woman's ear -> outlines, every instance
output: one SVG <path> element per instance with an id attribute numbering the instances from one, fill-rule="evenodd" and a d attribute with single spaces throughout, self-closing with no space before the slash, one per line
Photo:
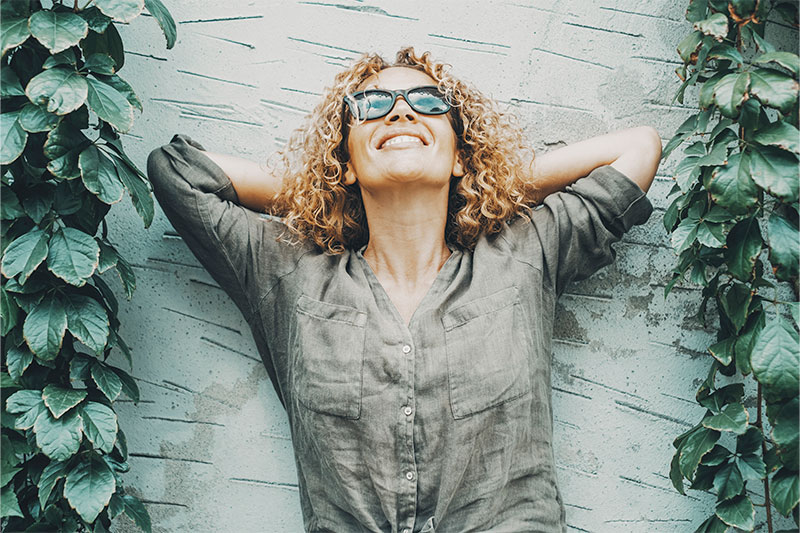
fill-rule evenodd
<path id="1" fill-rule="evenodd" d="M 463 177 L 465 173 L 463 163 L 462 165 L 461 156 L 458 152 L 454 161 L 452 172 L 452 176 L 457 177 Z"/>
<path id="2" fill-rule="evenodd" d="M 345 185 L 352 185 L 357 182 L 357 178 L 350 165 L 345 164 L 346 168 L 344 175 L 344 181 Z"/>

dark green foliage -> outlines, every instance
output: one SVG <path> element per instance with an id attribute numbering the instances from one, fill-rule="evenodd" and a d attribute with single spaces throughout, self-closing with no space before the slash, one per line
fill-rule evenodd
<path id="1" fill-rule="evenodd" d="M 2 2 L 2 113 L 0 117 L 2 180 L 2 285 L 0 289 L 0 313 L 2 317 L 2 441 L 0 445 L 0 477 L 3 531 L 107 531 L 114 517 L 125 511 L 145 532 L 151 530 L 149 515 L 140 501 L 125 491 L 119 475 L 128 470 L 126 442 L 112 404 L 122 394 L 138 402 L 139 390 L 129 373 L 106 362 L 115 347 L 131 362 L 131 353 L 119 333 L 118 302 L 100 274 L 115 268 L 129 299 L 135 286 L 134 272 L 107 239 L 104 218 L 111 205 L 121 200 L 127 191 L 146 228 L 151 223 L 154 210 L 149 181 L 125 154 L 118 134 L 129 129 L 141 104 L 133 89 L 117 74 L 124 65 L 124 47 L 114 23 L 132 21 L 146 8 L 162 28 L 170 48 L 176 39 L 175 23 L 160 0 L 98 0 L 78 3 L 57 1 L 45 9 L 38 0 Z"/>
<path id="2" fill-rule="evenodd" d="M 697 532 L 725 531 L 731 526 L 752 532 L 757 512 L 775 510 L 796 520 L 800 489 L 798 474 L 798 399 L 800 359 L 798 332 L 798 263 L 800 259 L 800 228 L 798 222 L 798 161 L 800 138 L 798 131 L 798 76 L 800 60 L 795 53 L 779 50 L 764 38 L 764 28 L 776 19 L 797 27 L 797 8 L 794 2 L 755 0 L 690 0 L 686 16 L 693 30 L 676 48 L 684 64 L 676 70 L 683 82 L 675 98 L 682 102 L 687 89 L 697 87 L 699 111 L 687 119 L 664 149 L 665 158 L 687 140 L 691 141 L 674 173 L 676 183 L 671 194 L 678 193 L 665 213 L 664 224 L 679 260 L 664 295 L 689 272 L 690 281 L 703 286 L 703 300 L 698 318 L 705 323 L 707 302 L 714 301 L 719 320 L 717 341 L 707 349 L 712 357 L 710 372 L 698 391 L 697 402 L 708 410 L 699 425 L 673 441 L 676 449 L 669 476 L 677 491 L 684 493 L 684 478 L 692 489 L 716 492 L 716 513 L 698 526 Z M 755 417 L 744 407 L 742 382 L 717 387 L 717 372 L 726 377 L 752 374 L 759 393 Z M 747 490 L 747 482 L 769 484 L 771 501 L 753 503 Z M 736 441 L 736 452 L 731 452 L 716 442 L 723 433 Z M 783 282 L 794 297 L 785 302 L 777 299 Z"/>

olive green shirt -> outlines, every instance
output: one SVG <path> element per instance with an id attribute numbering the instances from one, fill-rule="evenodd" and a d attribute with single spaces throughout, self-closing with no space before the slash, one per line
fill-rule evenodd
<path id="1" fill-rule="evenodd" d="M 186 136 L 176 136 L 171 143 L 151 152 L 147 168 L 158 201 L 177 232 L 245 315 L 266 368 L 290 420 L 305 529 L 316 532 L 566 532 L 564 508 L 557 482 L 552 439 L 551 378 L 551 341 L 556 299 L 570 281 L 585 278 L 614 259 L 612 244 L 634 225 L 647 221 L 653 207 L 638 186 L 612 167 L 602 166 L 563 192 L 552 194 L 526 217 L 515 218 L 497 235 L 481 237 L 474 251 L 453 250 L 407 327 L 358 249 L 327 255 L 310 244 L 291 245 L 278 238 L 287 230 L 282 221 L 241 207 L 229 178 Z"/>

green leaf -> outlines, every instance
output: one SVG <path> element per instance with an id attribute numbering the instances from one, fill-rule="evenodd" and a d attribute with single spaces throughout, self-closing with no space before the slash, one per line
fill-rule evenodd
<path id="1" fill-rule="evenodd" d="M 5 517 L 24 517 L 20 509 L 16 493 L 11 485 L 4 487 L 0 493 L 0 516 Z"/>
<path id="2" fill-rule="evenodd" d="M 97 355 L 102 355 L 109 335 L 109 319 L 106 311 L 98 301 L 90 296 L 81 294 L 70 293 L 65 295 L 65 302 L 68 318 L 68 330 Z"/>
<path id="3" fill-rule="evenodd" d="M 4 287 L 0 287 L 0 323 L 0 334 L 4 336 L 8 335 L 11 330 L 17 325 L 20 317 L 19 308 L 14 299 L 7 292 Z M 11 368 L 12 363 L 9 359 L 9 368 Z M 24 371 L 24 367 L 20 370 Z"/>
<path id="4" fill-rule="evenodd" d="M 0 96 L 6 97 L 11 96 L 20 96 L 25 94 L 18 77 L 14 70 L 10 68 L 5 68 L 0 70 Z"/>
<path id="5" fill-rule="evenodd" d="M 26 94 L 32 103 L 42 106 L 49 112 L 58 115 L 65 115 L 79 108 L 87 100 L 88 86 L 86 78 L 71 68 L 56 67 L 42 72 L 31 79 L 26 88 Z"/>
<path id="6" fill-rule="evenodd" d="M 161 1 L 162 0 L 144 0 L 145 6 L 149 13 L 155 18 L 162 30 L 165 36 L 167 49 L 171 49 L 175 44 L 177 36 L 177 31 L 175 22 L 169 12 Z"/>
<path id="7" fill-rule="evenodd" d="M 728 33 L 728 19 L 724 14 L 716 13 L 703 20 L 699 21 L 694 24 L 694 29 L 699 31 L 706 35 L 712 36 L 718 41 L 722 41 Z"/>
<path id="8" fill-rule="evenodd" d="M 800 155 L 800 131 L 795 127 L 786 121 L 779 120 L 760 130 L 755 133 L 753 140 L 763 145 L 767 145 L 774 146 Z"/>
<path id="9" fill-rule="evenodd" d="M 729 272 L 738 279 L 745 281 L 750 280 L 757 258 L 761 251 L 763 242 L 758 221 L 755 216 L 743 220 L 736 224 L 727 236 L 727 248 L 724 252 L 724 256 L 727 263 Z"/>
<path id="10" fill-rule="evenodd" d="M 86 390 L 80 390 L 63 388 L 49 383 L 42 392 L 42 397 L 44 402 L 54 417 L 58 419 L 86 398 L 87 394 Z"/>
<path id="11" fill-rule="evenodd" d="M 4 57 L 7 51 L 25 42 L 30 35 L 30 31 L 27 17 L 7 17 L 3 16 L 0 20 L 0 43 L 2 43 L 2 54 Z"/>
<path id="12" fill-rule="evenodd" d="M 766 389 L 767 394 L 776 398 L 790 398 L 797 395 L 797 391 L 799 383 L 798 372 L 800 368 L 800 351 L 797 350 L 798 342 L 797 334 L 792 326 L 779 316 L 769 321 L 765 327 L 758 335 L 751 357 L 751 363 L 755 377 Z"/>
<path id="13" fill-rule="evenodd" d="M 778 446 L 777 452 L 783 464 L 794 470 L 798 470 L 798 445 L 800 442 L 800 429 L 798 428 L 800 416 L 800 411 L 798 407 L 798 398 L 795 397 L 780 407 L 773 423 L 773 428 L 772 433 L 773 439 Z"/>
<path id="14" fill-rule="evenodd" d="M 6 402 L 7 410 L 10 413 L 19 415 L 16 420 L 14 426 L 15 429 L 23 430 L 28 429 L 33 426 L 39 415 L 46 410 L 39 390 L 22 390 L 16 392 L 9 397 Z"/>
<path id="15" fill-rule="evenodd" d="M 123 69 L 125 58 L 125 50 L 120 36 L 114 24 L 109 24 L 104 33 L 98 33 L 94 31 L 90 31 L 88 36 L 82 41 L 80 45 L 84 55 L 89 55 L 95 53 L 103 53 L 111 56 L 115 63 L 115 67 L 117 71 Z"/>
<path id="16" fill-rule="evenodd" d="M 716 508 L 716 515 L 724 522 L 730 526 L 737 527 L 751 532 L 755 526 L 755 513 L 751 500 L 743 494 L 719 503 Z"/>
<path id="17" fill-rule="evenodd" d="M 736 453 L 739 454 L 748 454 L 757 451 L 763 442 L 763 436 L 761 432 L 758 428 L 751 426 L 745 433 L 737 438 Z"/>
<path id="18" fill-rule="evenodd" d="M 765 322 L 765 317 L 764 313 L 754 313 L 749 316 L 744 329 L 740 331 L 735 346 L 736 368 L 744 375 L 751 373 L 750 356 L 752 352 L 755 341 L 759 333 L 763 329 Z"/>
<path id="19" fill-rule="evenodd" d="M 67 475 L 64 490 L 64 495 L 71 505 L 86 522 L 93 522 L 109 502 L 116 488 L 116 483 L 114 475 L 106 462 L 95 453 L 91 453 L 73 467 Z"/>
<path id="20" fill-rule="evenodd" d="M 88 438 L 96 448 L 106 453 L 110 453 L 114 446 L 118 429 L 117 422 L 117 417 L 113 410 L 102 403 L 94 402 L 87 402 L 81 409 L 81 413 L 84 423 L 84 432 Z"/>
<path id="21" fill-rule="evenodd" d="M 782 51 L 772 51 L 758 56 L 754 61 L 755 64 L 761 64 L 774 63 L 792 71 L 796 76 L 800 71 L 800 57 L 794 53 Z"/>
<path id="22" fill-rule="evenodd" d="M 737 49 L 730 45 L 721 43 L 716 45 L 709 51 L 708 58 L 713 59 L 728 60 L 737 63 L 742 63 L 744 60 L 741 54 Z"/>
<path id="23" fill-rule="evenodd" d="M 744 103 L 750 83 L 749 72 L 745 72 L 729 74 L 718 81 L 714 87 L 714 99 L 723 115 L 732 118 L 738 117 L 740 107 Z"/>
<path id="24" fill-rule="evenodd" d="M 679 462 L 680 450 L 677 450 L 673 456 L 670 466 L 670 472 L 669 476 L 672 483 L 675 488 L 680 494 L 685 495 L 685 491 L 683 487 L 683 476 L 680 470 Z"/>
<path id="25" fill-rule="evenodd" d="M 97 240 L 100 251 L 99 258 L 99 263 L 97 271 L 99 273 L 103 273 L 117 264 L 118 260 L 118 254 L 115 248 L 111 245 L 101 240 Z"/>
<path id="26" fill-rule="evenodd" d="M 729 431 L 735 434 L 740 435 L 745 433 L 748 427 L 749 416 L 741 403 L 731 403 L 724 407 L 721 413 L 713 416 L 704 418 L 703 423 L 704 427 L 721 431 Z"/>
<path id="27" fill-rule="evenodd" d="M 136 285 L 135 273 L 129 263 L 121 256 L 119 256 L 116 268 L 118 274 L 126 294 L 126 297 L 130 300 Z"/>
<path id="28" fill-rule="evenodd" d="M 8 278 L 12 278 L 22 274 L 19 281 L 24 284 L 30 276 L 48 255 L 48 243 L 49 237 L 43 230 L 35 229 L 24 234 L 9 244 L 4 253 L 2 260 L 2 274 Z"/>
<path id="29" fill-rule="evenodd" d="M 735 462 L 741 474 L 744 481 L 761 481 L 766 475 L 766 466 L 761 457 L 753 453 L 735 457 Z"/>
<path id="30" fill-rule="evenodd" d="M 737 337 L 731 337 L 720 341 L 709 347 L 709 351 L 713 357 L 719 361 L 722 364 L 726 366 L 733 360 L 733 347 Z M 705 427 L 711 427 L 710 425 Z"/>
<path id="31" fill-rule="evenodd" d="M 734 214 L 744 213 L 755 204 L 758 198 L 758 189 L 750 176 L 750 156 L 746 152 L 730 155 L 727 165 L 715 168 L 712 172 L 709 182 L 706 187 L 715 202 L 724 207 Z"/>
<path id="32" fill-rule="evenodd" d="M 91 375 L 99 390 L 112 402 L 118 397 L 122 389 L 122 383 L 117 374 L 106 365 L 99 361 L 95 361 L 91 367 Z"/>
<path id="33" fill-rule="evenodd" d="M 113 159 L 118 175 L 131 197 L 132 202 L 135 209 L 144 222 L 144 228 L 149 227 L 152 222 L 154 215 L 154 202 L 147 182 L 138 177 L 135 172 L 131 170 L 126 162 L 115 157 Z"/>
<path id="34" fill-rule="evenodd" d="M 43 410 L 37 418 L 33 427 L 36 435 L 36 443 L 49 458 L 60 461 L 64 461 L 68 459 L 78 451 L 81 442 L 82 420 L 74 411 L 70 412 L 58 419 L 53 418 L 50 411 Z"/>
<path id="35" fill-rule="evenodd" d="M 800 500 L 800 479 L 797 472 L 784 467 L 779 469 L 773 477 L 770 484 L 770 490 L 772 502 L 776 509 L 785 516 L 789 516 L 790 513 Z"/>
<path id="36" fill-rule="evenodd" d="M 17 196 L 12 189 L 4 184 L 2 184 L 2 192 L 0 195 L 0 218 L 3 220 L 11 220 L 25 216 L 25 212 L 20 203 Z"/>
<path id="37" fill-rule="evenodd" d="M 77 58 L 73 49 L 69 48 L 59 53 L 49 56 L 44 62 L 42 66 L 43 69 L 48 69 L 57 66 L 65 66 L 76 67 L 77 63 Z"/>
<path id="38" fill-rule="evenodd" d="M 696 238 L 698 230 L 698 220 L 693 218 L 687 217 L 676 227 L 671 236 L 671 243 L 676 254 L 679 254 L 690 247 Z"/>
<path id="39" fill-rule="evenodd" d="M 746 322 L 748 314 L 749 307 L 753 297 L 753 294 L 748 286 L 742 283 L 734 282 L 730 289 L 726 293 L 720 297 L 720 303 L 725 315 L 729 318 L 737 333 L 739 332 Z"/>
<path id="40" fill-rule="evenodd" d="M 718 73 L 713 76 L 702 84 L 699 94 L 698 102 L 701 109 L 708 109 L 714 102 L 714 92 L 716 84 L 727 74 L 723 73 Z M 713 133 L 711 137 L 713 138 Z"/>
<path id="41" fill-rule="evenodd" d="M 713 485 L 717 492 L 718 501 L 722 501 L 730 499 L 740 494 L 744 488 L 744 484 L 742 476 L 737 466 L 732 463 L 727 463 L 722 466 L 715 475 Z"/>
<path id="42" fill-rule="evenodd" d="M 151 533 L 151 520 L 147 511 L 143 504 L 138 499 L 130 495 L 126 494 L 122 496 L 125 506 L 125 513 L 134 521 L 136 525 L 146 533 Z"/>
<path id="43" fill-rule="evenodd" d="M 43 148 L 44 154 L 50 160 L 46 169 L 56 176 L 69 180 L 80 176 L 80 169 L 78 165 L 78 157 L 82 150 L 92 142 L 81 132 L 67 121 L 61 121 L 58 126 L 49 132 Z"/>
<path id="44" fill-rule="evenodd" d="M 94 73 L 109 76 L 113 75 L 115 72 L 115 62 L 108 54 L 100 53 L 91 53 L 86 59 L 84 67 Z"/>
<path id="45" fill-rule="evenodd" d="M 703 34 L 699 31 L 695 31 L 687 36 L 677 45 L 677 50 L 683 62 L 687 64 L 692 61 L 692 55 L 695 54 L 702 41 Z"/>
<path id="46" fill-rule="evenodd" d="M 701 463 L 698 468 L 694 478 L 689 488 L 692 490 L 702 490 L 707 491 L 713 489 L 713 482 L 716 472 L 720 469 L 717 467 L 710 467 Z"/>
<path id="47" fill-rule="evenodd" d="M 709 390 L 704 386 L 699 389 L 696 398 L 699 403 L 714 413 L 720 413 L 725 405 L 734 402 L 741 402 L 744 394 L 744 386 L 740 383 L 734 383 L 722 387 L 709 394 Z"/>
<path id="48" fill-rule="evenodd" d="M 28 134 L 22 127 L 18 121 L 19 111 L 5 112 L 0 114 L 0 142 L 2 142 L 2 147 L 0 147 L 0 164 L 6 165 L 15 161 L 23 152 L 27 142 Z"/>
<path id="49" fill-rule="evenodd" d="M 800 188 L 800 181 L 798 177 L 798 166 L 797 157 L 791 153 L 783 150 L 771 147 L 752 147 L 752 154 L 750 168 L 753 181 L 772 195 L 786 202 L 793 202 L 797 201 Z"/>
<path id="50" fill-rule="evenodd" d="M 38 495 L 41 508 L 45 508 L 47 502 L 57 481 L 66 475 L 67 469 L 67 463 L 59 461 L 51 461 L 43 470 L 38 483 Z"/>
<path id="51" fill-rule="evenodd" d="M 773 267 L 776 278 L 780 281 L 787 281 L 798 277 L 798 263 L 800 263 L 800 234 L 797 224 L 793 224 L 775 210 L 770 217 L 768 225 L 769 251 L 769 260 Z"/>
<path id="52" fill-rule="evenodd" d="M 85 20 L 76 14 L 69 12 L 59 12 L 44 10 L 33 13 L 29 20 L 30 33 L 53 54 L 60 52 L 78 44 L 88 33 L 88 26 Z"/>
<path id="53" fill-rule="evenodd" d="M 81 381 L 90 379 L 90 368 L 95 359 L 86 355 L 77 352 L 70 361 L 70 371 L 69 375 L 70 381 Z"/>
<path id="54" fill-rule="evenodd" d="M 98 266 L 99 248 L 94 238 L 78 229 L 69 227 L 65 227 L 55 232 L 50 240 L 50 248 L 47 261 L 48 268 L 54 275 L 75 286 L 83 286 L 92 275 Z"/>
<path id="55" fill-rule="evenodd" d="M 726 533 L 729 528 L 730 527 L 720 520 L 716 515 L 713 515 L 707 519 L 696 529 L 694 533 Z"/>
<path id="56" fill-rule="evenodd" d="M 697 430 L 687 437 L 680 452 L 679 465 L 681 473 L 688 479 L 692 479 L 699 463 L 704 455 L 712 449 L 721 435 L 718 431 L 703 428 Z"/>
<path id="57" fill-rule="evenodd" d="M 99 150 L 95 145 L 91 145 L 81 152 L 79 159 L 79 164 L 83 181 L 89 191 L 98 196 L 100 200 L 107 204 L 113 204 L 121 200 L 124 189 L 112 161 Z"/>
<path id="58" fill-rule="evenodd" d="M 27 316 L 23 326 L 24 337 L 33 353 L 39 358 L 45 361 L 51 361 L 58 355 L 66 328 L 67 322 L 66 312 L 62 299 L 54 294 L 44 298 Z"/>
<path id="59" fill-rule="evenodd" d="M 27 103 L 20 111 L 18 118 L 19 123 L 22 128 L 29 133 L 33 133 L 49 131 L 55 127 L 61 119 L 58 115 L 49 113 L 40 107 L 31 103 Z"/>
<path id="60" fill-rule="evenodd" d="M 6 360 L 9 372 L 12 378 L 18 381 L 33 360 L 33 354 L 29 351 L 25 345 L 18 347 L 9 347 L 6 356 Z"/>
<path id="61" fill-rule="evenodd" d="M 133 109 L 127 98 L 113 87 L 95 79 L 88 78 L 88 103 L 92 110 L 103 120 L 109 123 L 117 130 L 121 132 L 127 132 L 133 124 Z"/>
<path id="62" fill-rule="evenodd" d="M 115 492 L 112 496 L 109 502 L 108 508 L 108 512 L 109 518 L 113 519 L 117 516 L 124 512 L 124 502 L 119 492 Z"/>
<path id="63" fill-rule="evenodd" d="M 699 224 L 697 235 L 697 240 L 702 244 L 710 248 L 721 248 L 725 246 L 726 240 L 724 225 L 706 222 Z"/>
<path id="64" fill-rule="evenodd" d="M 791 77 L 781 72 L 771 69 L 759 68 L 751 71 L 751 84 L 750 93 L 764 105 L 778 109 L 781 113 L 785 114 L 789 113 L 797 98 L 798 89 L 800 88 L 798 82 Z"/>
<path id="65" fill-rule="evenodd" d="M 110 76 L 98 76 L 98 79 L 117 90 L 121 94 L 125 97 L 133 108 L 137 109 L 141 112 L 143 109 L 141 102 L 130 85 L 123 79 L 116 75 Z"/>
<path id="66" fill-rule="evenodd" d="M 122 385 L 122 392 L 132 400 L 137 403 L 140 398 L 140 393 L 137 385 L 133 377 L 121 369 L 114 367 L 109 367 L 119 378 Z"/>
<path id="67" fill-rule="evenodd" d="M 142 12 L 145 3 L 144 0 L 96 0 L 95 4 L 104 14 L 119 22 L 129 22 L 136 18 Z"/>

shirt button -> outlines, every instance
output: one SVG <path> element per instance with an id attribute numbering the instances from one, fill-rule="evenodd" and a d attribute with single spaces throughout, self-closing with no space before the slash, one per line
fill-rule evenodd
<path id="1" fill-rule="evenodd" d="M 414 477 L 414 473 L 411 471 L 410 471 L 406 473 L 406 476 L 407 480 L 412 481 L 413 481 Z"/>
<path id="2" fill-rule="evenodd" d="M 411 415 L 413 411 L 411 407 L 409 406 L 405 406 L 403 409 L 403 411 L 406 416 L 410 416 Z"/>
<path id="3" fill-rule="evenodd" d="M 403 353 L 406 354 L 410 353 L 412 349 L 411 346 L 406 344 L 402 348 Z"/>

